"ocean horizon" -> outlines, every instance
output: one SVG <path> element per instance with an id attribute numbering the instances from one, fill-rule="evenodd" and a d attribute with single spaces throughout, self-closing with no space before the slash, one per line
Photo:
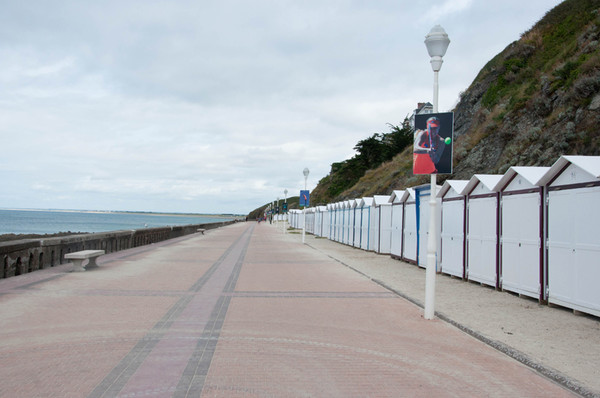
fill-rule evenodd
<path id="1" fill-rule="evenodd" d="M 118 211 L 92 210 L 46 209 L 15 209 L 1 208 L 0 213 L 0 235 L 7 234 L 50 234 L 68 232 L 73 233 L 87 233 L 137 229 L 218 222 L 231 220 L 240 216 L 229 214 L 196 214 L 182 213 Z"/>

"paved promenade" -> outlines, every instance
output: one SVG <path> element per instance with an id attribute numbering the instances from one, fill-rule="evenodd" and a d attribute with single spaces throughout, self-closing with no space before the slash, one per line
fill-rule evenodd
<path id="1" fill-rule="evenodd" d="M 382 257 L 307 236 L 309 245 L 301 245 L 299 234 L 285 234 L 273 224 L 241 223 L 200 234 L 103 256 L 98 261 L 100 268 L 76 274 L 68 264 L 0 281 L 0 397 L 483 397 L 570 397 L 578 395 L 441 319 L 425 321 L 418 305 L 365 276 L 369 269 L 358 270 L 350 253 L 380 261 Z"/>

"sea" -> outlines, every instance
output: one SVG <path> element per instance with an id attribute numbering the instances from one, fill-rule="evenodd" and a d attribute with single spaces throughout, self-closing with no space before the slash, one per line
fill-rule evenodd
<path id="1" fill-rule="evenodd" d="M 0 234 L 52 234 L 61 232 L 84 233 L 103 232 L 121 230 L 141 229 L 146 228 L 220 222 L 234 219 L 234 216 L 201 215 L 185 214 L 168 214 L 133 212 L 113 212 L 66 210 L 26 210 L 0 209 Z"/>

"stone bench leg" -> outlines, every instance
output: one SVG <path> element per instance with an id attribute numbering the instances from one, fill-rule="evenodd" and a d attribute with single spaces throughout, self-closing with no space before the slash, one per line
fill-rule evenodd
<path id="1" fill-rule="evenodd" d="M 83 265 L 84 259 L 71 259 L 71 263 L 72 262 L 74 266 L 73 268 L 73 272 L 81 272 L 85 271 L 85 267 Z"/>
<path id="2" fill-rule="evenodd" d="M 71 259 L 71 263 L 72 262 L 74 266 L 73 268 L 73 272 L 82 272 L 91 269 L 98 268 L 98 266 L 96 262 L 96 257 L 90 257 L 88 262 L 86 266 L 82 264 L 87 260 L 85 259 Z"/>
<path id="3" fill-rule="evenodd" d="M 98 268 L 98 266 L 96 262 L 97 257 L 91 257 L 90 259 L 89 257 L 89 262 L 85 267 L 85 269 L 89 269 Z"/>

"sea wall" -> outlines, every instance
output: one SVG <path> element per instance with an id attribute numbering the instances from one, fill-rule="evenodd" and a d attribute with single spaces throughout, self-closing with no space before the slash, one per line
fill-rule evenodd
<path id="1" fill-rule="evenodd" d="M 83 250 L 105 250 L 106 253 L 110 253 L 163 241 L 195 233 L 200 229 L 214 229 L 237 222 L 235 221 L 225 221 L 223 222 L 167 227 L 147 228 L 135 230 L 128 230 L 83 234 L 40 239 L 28 239 L 4 242 L 0 242 L 0 257 L 2 261 L 0 265 L 0 278 L 6 278 L 69 262 L 64 259 L 65 254 Z"/>

